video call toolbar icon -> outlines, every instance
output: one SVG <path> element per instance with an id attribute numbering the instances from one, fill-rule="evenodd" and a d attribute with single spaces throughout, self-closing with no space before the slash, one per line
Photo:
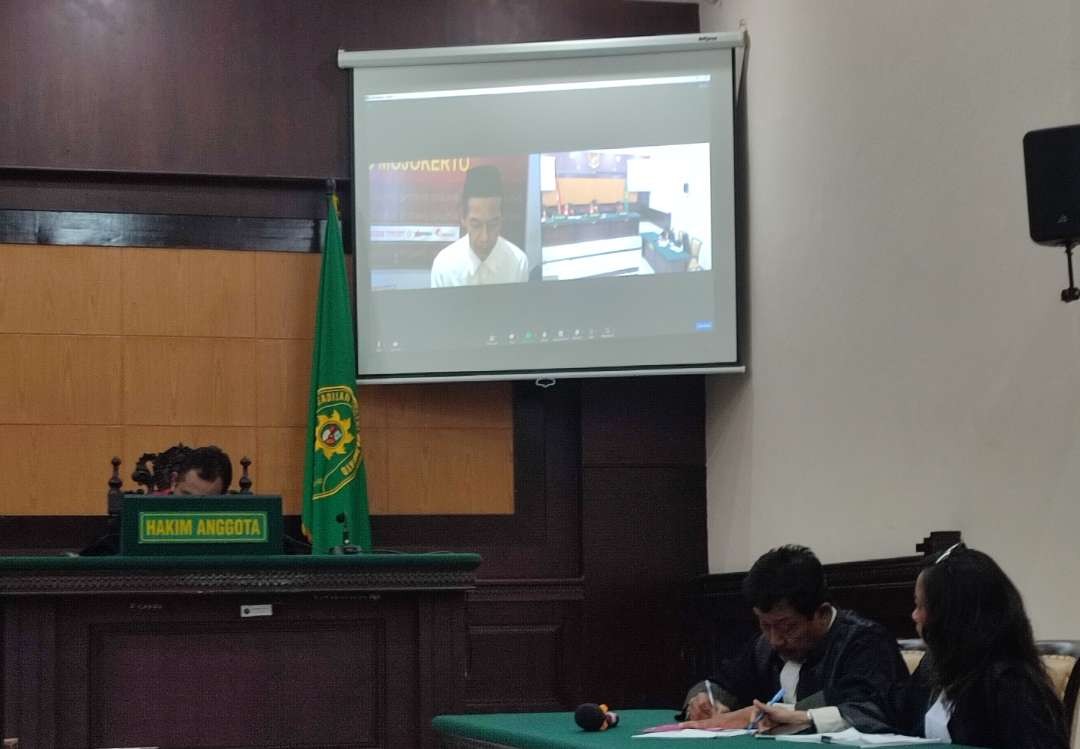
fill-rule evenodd
<path id="1" fill-rule="evenodd" d="M 501 342 L 512 344 L 523 343 L 545 343 L 553 341 L 579 339 L 609 338 L 614 337 L 613 327 L 607 326 L 602 328 L 574 328 L 573 330 L 559 329 L 551 331 L 545 330 L 538 331 L 528 330 L 522 332 L 510 331 L 503 334 L 489 333 L 485 340 L 486 345 L 493 346 L 497 345 Z M 382 341 L 376 343 L 376 349 L 382 351 Z M 392 344 L 393 348 L 398 348 L 398 341 Z"/>

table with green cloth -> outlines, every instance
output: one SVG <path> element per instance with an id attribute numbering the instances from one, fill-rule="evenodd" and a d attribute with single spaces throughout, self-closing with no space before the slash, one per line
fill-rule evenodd
<path id="1" fill-rule="evenodd" d="M 769 746 L 799 746 L 799 744 L 762 741 L 751 736 L 703 739 L 679 739 L 673 745 L 669 739 L 631 739 L 633 735 L 648 727 L 672 722 L 676 709 L 662 710 L 616 710 L 620 717 L 620 723 L 614 728 L 599 732 L 585 732 L 575 724 L 573 713 L 543 713 L 456 715 L 439 715 L 431 723 L 440 737 L 441 746 L 447 749 L 597 749 L 664 747 L 712 747 L 716 749 L 762 749 Z M 919 744 L 926 748 L 949 746 L 960 749 L 959 745 Z"/>
<path id="2" fill-rule="evenodd" d="M 660 235 L 654 232 L 644 232 L 640 235 L 642 239 L 643 255 L 657 273 L 683 272 L 687 269 L 691 256 L 687 250 L 675 244 L 669 244 L 665 246 L 660 243 Z"/>

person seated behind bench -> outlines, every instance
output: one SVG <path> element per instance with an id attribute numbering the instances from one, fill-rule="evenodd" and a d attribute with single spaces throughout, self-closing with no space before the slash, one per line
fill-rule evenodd
<path id="1" fill-rule="evenodd" d="M 890 687 L 908 674 L 896 641 L 882 625 L 832 606 L 822 565 L 811 550 L 802 546 L 789 545 L 770 550 L 755 562 L 743 583 L 743 591 L 754 612 L 762 633 L 724 664 L 717 675 L 692 687 L 687 696 L 684 713 L 691 720 L 680 725 L 689 728 L 746 728 L 755 715 L 754 699 L 765 704 L 783 687 L 782 708 L 797 710 L 808 719 L 807 727 L 819 732 L 836 731 L 852 726 L 867 732 L 887 730 L 882 705 Z"/>
<path id="2" fill-rule="evenodd" d="M 171 472 L 169 489 L 154 492 L 155 495 L 179 495 L 188 496 L 221 495 L 227 493 L 232 480 L 232 466 L 228 455 L 218 447 L 214 445 L 191 449 L 182 456 Z"/>
<path id="3" fill-rule="evenodd" d="M 181 444 L 159 454 L 163 458 L 176 456 L 176 463 L 169 467 L 169 487 L 150 493 L 155 496 L 173 495 L 180 496 L 198 496 L 226 494 L 231 483 L 232 475 L 231 461 L 224 451 L 214 445 L 197 448 L 187 448 Z M 80 551 L 79 556 L 103 556 L 119 554 L 120 546 L 119 531 L 116 526 L 117 520 L 114 516 L 110 521 L 110 527 L 107 533 Z"/>

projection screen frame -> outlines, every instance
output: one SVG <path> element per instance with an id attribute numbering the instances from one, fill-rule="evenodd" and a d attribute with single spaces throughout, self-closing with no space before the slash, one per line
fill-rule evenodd
<path id="1" fill-rule="evenodd" d="M 337 66 L 343 70 L 408 66 L 417 66 L 587 57 L 591 58 L 632 54 L 696 51 L 706 49 L 736 49 L 745 47 L 745 32 L 741 31 L 506 44 L 362 51 L 337 50 Z M 585 378 L 650 375 L 744 373 L 747 367 L 741 361 L 742 344 L 738 342 L 740 295 L 736 289 L 736 361 L 731 363 L 674 365 L 664 364 L 562 368 L 552 371 L 493 371 L 430 373 L 399 375 L 358 375 L 357 384 L 399 384 L 433 382 L 534 380 L 538 382 Z M 355 133 L 350 125 L 350 140 L 355 144 Z M 350 164 L 350 173 L 355 176 L 355 164 Z M 735 247 L 736 270 L 738 265 L 738 251 Z M 355 158 L 354 149 L 350 148 L 350 157 Z M 733 81 L 733 96 L 737 84 Z"/>

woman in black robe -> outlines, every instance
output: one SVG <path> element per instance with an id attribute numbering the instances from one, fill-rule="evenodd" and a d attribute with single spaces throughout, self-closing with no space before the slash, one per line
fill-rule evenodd
<path id="1" fill-rule="evenodd" d="M 909 681 L 897 689 L 892 700 L 893 721 L 898 732 L 993 749 L 1069 749 L 1062 703 L 1055 694 L 1037 651 L 1020 593 L 1010 579 L 987 554 L 957 544 L 919 575 L 916 584 L 913 620 L 929 651 Z"/>

